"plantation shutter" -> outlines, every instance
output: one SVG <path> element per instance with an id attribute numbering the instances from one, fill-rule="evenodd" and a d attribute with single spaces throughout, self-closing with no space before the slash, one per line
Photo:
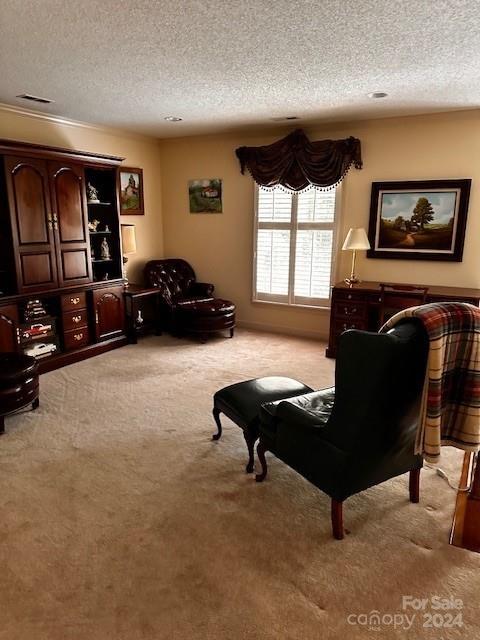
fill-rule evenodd
<path id="1" fill-rule="evenodd" d="M 335 207 L 336 195 L 334 190 L 325 192 L 314 188 L 300 194 L 291 194 L 278 187 L 272 190 L 266 190 L 260 187 L 257 192 L 255 239 L 256 243 L 254 275 L 254 299 L 291 304 L 312 305 L 324 305 L 329 299 L 332 274 L 332 258 L 334 242 Z"/>
<path id="2" fill-rule="evenodd" d="M 273 296 L 284 301 L 288 301 L 289 285 L 291 231 L 292 211 L 292 195 L 280 189 L 271 190 L 259 189 L 257 202 L 258 222 L 256 272 L 256 291 L 267 296 Z"/>
<path id="3" fill-rule="evenodd" d="M 297 232 L 294 292 L 295 299 L 301 298 L 325 300 L 329 298 L 331 282 L 334 223 L 335 211 L 335 191 L 324 192 L 314 189 L 298 194 Z"/>

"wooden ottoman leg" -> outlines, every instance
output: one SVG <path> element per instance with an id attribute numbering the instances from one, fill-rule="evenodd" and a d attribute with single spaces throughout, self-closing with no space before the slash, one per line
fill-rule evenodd
<path id="1" fill-rule="evenodd" d="M 0 416 L 0 435 L 4 434 L 5 430 L 5 428 L 4 415 Z"/>
<path id="2" fill-rule="evenodd" d="M 248 462 L 246 466 L 246 473 L 252 473 L 254 469 L 254 448 L 255 442 L 258 436 L 251 434 L 248 430 L 244 430 L 244 436 L 247 446 L 249 457 Z"/>
<path id="3" fill-rule="evenodd" d="M 260 438 L 257 448 L 257 455 L 259 459 L 262 469 L 261 473 L 256 475 L 255 478 L 256 482 L 261 482 L 265 479 L 268 470 L 265 456 L 266 448 L 265 444 Z"/>
<path id="4" fill-rule="evenodd" d="M 32 410 L 36 410 L 39 406 L 39 398 L 37 397 L 32 403 Z"/>
<path id="5" fill-rule="evenodd" d="M 415 469 L 410 471 L 409 478 L 409 487 L 410 501 L 413 503 L 418 503 L 420 498 L 420 473 L 421 469 Z"/>
<path id="6" fill-rule="evenodd" d="M 222 427 L 220 419 L 220 410 L 216 407 L 214 407 L 212 413 L 217 426 L 218 432 L 214 434 L 213 433 L 212 440 L 219 440 L 222 434 Z"/>
<path id="7" fill-rule="evenodd" d="M 331 502 L 331 514 L 332 530 L 334 538 L 341 541 L 344 537 L 343 516 L 343 502 L 332 499 Z"/>
<path id="8" fill-rule="evenodd" d="M 230 338 L 233 338 L 234 336 L 234 327 L 230 328 Z"/>

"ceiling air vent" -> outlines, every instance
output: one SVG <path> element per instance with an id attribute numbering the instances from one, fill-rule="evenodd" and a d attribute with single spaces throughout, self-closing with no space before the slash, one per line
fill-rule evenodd
<path id="1" fill-rule="evenodd" d="M 278 117 L 272 117 L 271 120 L 274 121 L 278 122 L 285 121 L 296 120 L 300 118 L 297 116 L 280 116 Z"/>
<path id="2" fill-rule="evenodd" d="M 45 104 L 49 104 L 54 102 L 53 100 L 29 94 L 22 94 L 15 96 L 18 98 L 34 102 Z"/>

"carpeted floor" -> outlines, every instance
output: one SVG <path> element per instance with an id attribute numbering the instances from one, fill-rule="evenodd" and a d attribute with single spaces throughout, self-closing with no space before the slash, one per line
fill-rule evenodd
<path id="1" fill-rule="evenodd" d="M 219 337 L 204 345 L 168 337 L 148 338 L 139 343 L 42 376 L 40 410 L 7 419 L 7 432 L 0 440 L 0 639 L 5 640 L 314 640 L 326 638 L 466 638 L 480 638 L 479 594 L 480 556 L 447 545 L 455 494 L 432 470 L 423 471 L 421 504 L 408 503 L 407 477 L 398 478 L 346 501 L 346 526 L 351 533 L 341 542 L 331 539 L 328 498 L 276 459 L 270 458 L 269 479 L 260 485 L 244 473 L 245 448 L 241 430 L 226 420 L 222 441 L 212 442 L 211 396 L 226 384 L 261 375 L 290 375 L 318 388 L 333 381 L 334 362 L 324 359 L 324 345 L 308 340 L 240 331 L 233 341 Z M 425 598 L 453 596 L 463 601 L 463 628 L 445 628 L 453 618 L 434 618 L 437 627 L 427 628 L 430 605 L 418 612 L 410 630 L 402 629 L 409 621 L 391 616 L 416 613 L 413 609 L 402 611 L 402 596 Z M 457 476 L 463 456 L 446 448 L 442 466 Z M 378 631 L 367 627 L 364 616 L 375 610 L 383 617 Z"/>

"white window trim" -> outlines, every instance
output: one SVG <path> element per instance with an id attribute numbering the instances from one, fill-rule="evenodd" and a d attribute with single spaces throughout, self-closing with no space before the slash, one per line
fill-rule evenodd
<path id="1" fill-rule="evenodd" d="M 252 302 L 292 307 L 320 309 L 329 309 L 331 304 L 331 298 L 315 298 L 294 296 L 294 286 L 296 246 L 296 239 L 297 229 L 309 229 L 320 230 L 324 228 L 333 231 L 332 244 L 332 253 L 330 287 L 338 280 L 339 256 L 339 231 L 341 227 L 341 194 L 342 188 L 341 184 L 337 185 L 335 195 L 335 211 L 333 224 L 329 223 L 296 223 L 297 217 L 297 202 L 295 198 L 292 205 L 292 218 L 290 223 L 272 222 L 262 222 L 260 228 L 258 220 L 258 199 L 259 187 L 255 183 L 254 188 L 253 245 L 252 276 Z M 256 292 L 257 268 L 257 244 L 259 228 L 266 229 L 284 229 L 290 232 L 289 295 L 261 293 Z"/>

